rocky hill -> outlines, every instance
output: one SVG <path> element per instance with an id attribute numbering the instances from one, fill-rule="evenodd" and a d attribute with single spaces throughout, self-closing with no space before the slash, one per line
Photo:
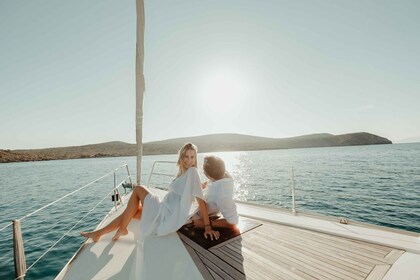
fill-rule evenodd
<path id="1" fill-rule="evenodd" d="M 145 143 L 143 147 L 144 155 L 169 154 L 177 153 L 180 146 L 187 142 L 192 142 L 199 147 L 199 152 L 228 151 L 263 150 L 272 149 L 280 149 L 322 147 L 362 145 L 387 144 L 393 144 L 390 140 L 379 136 L 363 132 L 338 135 L 326 134 L 314 134 L 288 138 L 269 138 L 235 134 L 217 134 L 165 140 Z M 41 149 L 23 150 L 0 150 L 0 163 L 13 162 L 67 159 L 109 157 L 134 156 L 136 152 L 136 145 L 122 142 L 115 141 L 106 143 L 67 147 Z"/>

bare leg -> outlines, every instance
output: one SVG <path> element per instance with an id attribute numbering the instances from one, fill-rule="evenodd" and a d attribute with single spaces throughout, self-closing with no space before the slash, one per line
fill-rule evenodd
<path id="1" fill-rule="evenodd" d="M 85 237 L 90 238 L 95 242 L 97 242 L 100 238 L 101 236 L 105 234 L 113 231 L 119 228 L 120 225 L 123 217 L 124 213 L 123 213 L 116 218 L 110 223 L 103 228 L 100 229 L 92 232 L 81 232 L 80 234 Z"/>
<path id="2" fill-rule="evenodd" d="M 103 235 L 113 231 L 119 228 L 121 224 L 122 218 L 124 214 L 125 213 L 122 213 L 110 223 L 103 228 L 100 229 L 92 232 L 81 232 L 80 234 L 85 237 L 90 238 L 95 242 L 97 242 L 100 238 Z M 138 210 L 132 218 L 140 220 L 141 218 L 142 210 L 142 206 L 139 205 Z"/>
<path id="3" fill-rule="evenodd" d="M 80 234 L 85 237 L 90 238 L 95 242 L 99 240 L 101 236 L 108 233 L 120 228 L 124 215 L 126 215 L 126 210 L 127 212 L 128 204 L 127 207 L 123 213 L 121 214 L 110 223 L 104 227 L 98 230 L 91 232 L 81 232 Z M 142 211 L 142 206 L 137 201 L 137 209 L 135 213 L 133 214 L 132 218 L 139 219 L 140 221 L 141 217 Z M 134 190 L 132 196 L 133 197 L 134 195 Z M 131 198 L 130 197 L 129 204 L 131 200 Z"/>
<path id="4" fill-rule="evenodd" d="M 149 194 L 149 191 L 145 188 L 141 186 L 136 186 L 138 187 L 135 187 L 125 210 L 122 216 L 122 220 L 120 224 L 119 228 L 112 239 L 112 240 L 116 240 L 121 236 L 128 234 L 128 232 L 127 227 L 132 218 L 135 216 L 139 209 L 139 204 L 140 202 L 142 206 L 143 205 L 145 197 Z"/>
<path id="5" fill-rule="evenodd" d="M 139 206 L 138 210 L 133 217 L 133 219 L 141 220 L 142 212 L 142 206 Z"/>

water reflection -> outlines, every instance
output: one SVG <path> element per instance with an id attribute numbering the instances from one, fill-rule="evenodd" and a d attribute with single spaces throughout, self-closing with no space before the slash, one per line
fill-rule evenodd
<path id="1" fill-rule="evenodd" d="M 262 151 L 211 153 L 223 158 L 235 182 L 235 199 L 245 201 L 291 208 L 291 168 L 295 168 L 296 194 L 297 210 L 336 216 L 419 232 L 420 209 L 418 205 L 420 194 L 420 144 L 402 145 L 368 146 Z M 86 184 L 124 164 L 128 164 L 134 181 L 136 177 L 135 157 L 122 157 L 4 164 L 0 165 L 1 204 L 0 229 L 12 220 L 16 219 Z M 112 189 L 114 182 L 113 176 L 93 184 L 83 192 L 27 220 L 22 225 L 29 264 L 38 258 L 40 245 L 48 247 L 85 214 Z M 83 241 L 77 234 L 82 229 L 93 229 L 113 205 L 112 201 L 108 198 L 61 242 L 62 247 L 56 250 L 37 266 L 41 268 L 32 272 L 36 279 L 49 279 L 54 276 Z M 0 233 L 0 279 L 8 279 L 13 277 L 13 261 L 11 257 L 11 228 Z M 162 164 L 154 172 L 170 174 L 172 176 L 154 176 L 151 182 L 152 186 L 167 187 L 177 172 L 176 164 Z M 146 185 L 154 160 L 177 161 L 177 155 L 144 156 L 141 183 Z M 202 165 L 205 154 L 199 154 L 199 167 L 203 181 Z M 63 254 L 60 265 L 55 264 L 57 254 Z M 117 174 L 117 182 L 123 180 L 125 176 L 124 172 Z M 39 228 L 43 229 L 44 234 L 34 233 Z M 42 271 L 43 266 L 48 267 L 49 274 Z"/>

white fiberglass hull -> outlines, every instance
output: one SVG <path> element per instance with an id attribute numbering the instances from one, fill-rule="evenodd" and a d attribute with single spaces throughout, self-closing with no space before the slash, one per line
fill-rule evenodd
<path id="1" fill-rule="evenodd" d="M 162 237 L 150 236 L 143 244 L 138 241 L 140 224 L 138 220 L 133 220 L 129 226 L 129 235 L 121 237 L 116 243 L 112 241 L 113 232 L 102 237 L 97 243 L 93 243 L 89 240 L 55 279 L 201 279 L 205 278 L 213 279 L 210 273 L 203 274 L 203 265 L 198 265 L 197 258 L 193 259 L 190 247 L 185 246 L 177 233 Z M 325 217 L 317 215 L 293 214 L 284 210 L 270 207 L 238 203 L 239 216 L 253 219 L 262 223 L 283 225 L 329 235 L 333 238 L 342 238 L 359 242 L 366 242 L 375 246 L 385 246 L 396 249 L 385 258 L 396 258 L 393 262 L 387 266 L 376 265 L 371 274 L 377 274 L 381 276 L 377 279 L 407 279 L 420 280 L 420 240 L 416 234 L 354 222 L 347 224 L 340 224 L 337 218 Z M 109 222 L 124 210 L 120 210 L 107 216 L 101 225 Z M 253 262 L 252 258 L 261 258 L 250 251 L 251 259 L 245 257 L 245 263 Z M 153 188 L 151 191 L 162 197 L 167 192 Z M 244 245 L 247 236 L 252 236 L 253 230 L 244 234 L 243 239 Z M 247 270 L 243 270 L 244 278 L 252 279 L 251 275 L 245 276 Z M 279 249 L 278 254 L 280 259 L 284 253 Z M 250 249 L 240 247 L 240 251 Z M 205 250 L 201 254 L 207 254 Z M 208 254 L 212 254 L 209 250 Z"/>

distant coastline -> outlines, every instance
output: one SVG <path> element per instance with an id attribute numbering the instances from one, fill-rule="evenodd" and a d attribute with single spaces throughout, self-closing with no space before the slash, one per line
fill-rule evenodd
<path id="1" fill-rule="evenodd" d="M 187 142 L 194 142 L 199 148 L 199 152 L 236 151 L 264 150 L 321 147 L 364 145 L 393 144 L 390 140 L 376 135 L 364 132 L 359 132 L 347 134 L 335 135 L 325 133 L 306 135 L 288 138 L 269 138 L 236 134 L 217 134 L 171 139 L 160 141 L 148 142 L 143 145 L 143 155 L 175 154 L 181 145 Z M 0 150 L 0 163 L 36 161 L 88 158 L 136 156 L 136 144 L 115 141 L 104 143 L 79 146 L 53 148 L 21 150 Z"/>

